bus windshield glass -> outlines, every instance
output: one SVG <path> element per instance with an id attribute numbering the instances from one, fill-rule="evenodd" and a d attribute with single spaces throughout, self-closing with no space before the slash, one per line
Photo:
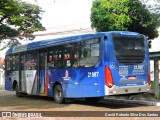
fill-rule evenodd
<path id="1" fill-rule="evenodd" d="M 114 46 L 114 50 L 116 55 L 116 57 L 119 63 L 123 63 L 128 65 L 132 64 L 136 64 L 143 63 L 143 62 L 145 58 L 145 54 L 144 39 L 143 37 L 136 37 L 132 38 L 134 37 L 117 36 L 115 37 L 113 37 Z"/>

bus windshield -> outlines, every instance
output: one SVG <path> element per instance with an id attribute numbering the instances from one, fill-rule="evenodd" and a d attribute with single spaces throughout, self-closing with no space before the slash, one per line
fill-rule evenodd
<path id="1" fill-rule="evenodd" d="M 122 36 L 115 36 L 117 37 L 113 37 L 114 46 L 114 50 L 116 55 L 116 57 L 119 63 L 123 63 L 128 65 L 132 64 L 136 64 L 141 63 L 144 61 L 145 55 L 144 39 L 145 38 L 139 37 L 141 38 L 130 37 L 126 36 L 128 37 Z"/>

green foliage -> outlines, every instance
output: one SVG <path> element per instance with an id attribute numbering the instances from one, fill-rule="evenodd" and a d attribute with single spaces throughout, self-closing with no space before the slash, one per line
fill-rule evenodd
<path id="1" fill-rule="evenodd" d="M 91 17 L 90 15 L 91 21 L 91 26 L 97 30 L 95 31 L 106 31 L 125 30 L 132 31 L 142 33 L 140 34 L 144 34 L 151 39 L 158 37 L 158 33 L 157 28 L 160 26 L 159 21 L 160 16 L 159 14 L 151 13 L 150 12 L 139 0 L 94 0 L 92 4 L 91 13 Z"/>
<path id="2" fill-rule="evenodd" d="M 92 22 L 91 26 L 97 30 L 95 31 L 102 31 L 119 30 L 124 30 L 128 29 L 126 27 L 131 21 L 131 20 L 127 14 L 129 9 L 129 7 L 124 7 L 128 5 L 128 0 L 94 0 L 93 3 L 91 10 L 91 22 Z"/>
<path id="3" fill-rule="evenodd" d="M 30 3 L 21 2 L 18 0 L 1 0 L 0 3 L 0 43 L 4 42 L 6 39 L 9 40 L 10 40 L 6 46 L 2 46 L 4 47 L 0 49 L 2 49 L 6 47 L 14 44 L 18 44 L 20 40 L 33 40 L 34 38 L 35 37 L 31 34 L 36 31 L 40 31 L 45 30 L 45 29 L 40 22 L 41 18 L 41 14 L 43 13 L 42 9 L 35 5 L 29 4 Z"/>

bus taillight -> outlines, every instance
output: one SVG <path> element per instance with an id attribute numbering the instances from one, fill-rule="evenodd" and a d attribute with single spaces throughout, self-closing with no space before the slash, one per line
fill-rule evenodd
<path id="1" fill-rule="evenodd" d="M 151 83 L 150 72 L 148 75 L 148 83 L 150 86 Z"/>
<path id="2" fill-rule="evenodd" d="M 111 71 L 109 67 L 105 66 L 105 80 L 106 84 L 110 89 L 114 84 Z"/>

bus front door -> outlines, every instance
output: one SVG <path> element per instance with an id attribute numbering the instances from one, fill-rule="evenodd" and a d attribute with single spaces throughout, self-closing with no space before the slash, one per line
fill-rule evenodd
<path id="1" fill-rule="evenodd" d="M 40 52 L 39 57 L 39 94 L 45 94 L 46 96 L 48 89 L 48 87 L 46 85 L 46 79 L 47 73 L 46 75 L 47 71 L 46 73 L 47 67 L 47 52 Z"/>

